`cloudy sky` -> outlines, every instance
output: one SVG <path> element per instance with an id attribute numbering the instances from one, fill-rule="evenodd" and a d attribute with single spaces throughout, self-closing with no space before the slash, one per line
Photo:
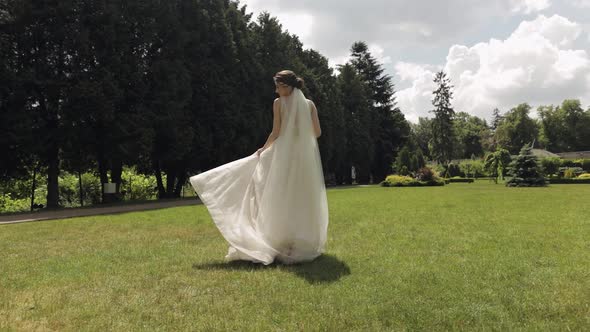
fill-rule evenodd
<path id="1" fill-rule="evenodd" d="M 410 121 L 416 122 L 419 116 L 430 116 L 434 72 L 444 68 L 455 87 L 453 105 L 456 111 L 464 111 L 490 120 L 493 108 L 498 107 L 503 113 L 521 102 L 528 102 L 534 107 L 547 104 L 558 104 L 565 98 L 580 98 L 584 107 L 590 107 L 590 0 L 451 0 L 443 1 L 421 0 L 365 0 L 361 1 L 323 0 L 241 0 L 254 15 L 266 10 L 278 18 L 286 30 L 299 36 L 305 48 L 313 48 L 329 58 L 332 66 L 346 62 L 350 47 L 354 41 L 362 40 L 369 44 L 372 52 L 382 63 L 396 84 L 398 105 Z"/>

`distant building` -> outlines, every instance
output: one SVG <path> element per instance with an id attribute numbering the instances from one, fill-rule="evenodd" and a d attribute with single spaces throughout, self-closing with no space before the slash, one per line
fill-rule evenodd
<path id="1" fill-rule="evenodd" d="M 542 149 L 532 149 L 531 151 L 533 155 L 537 157 L 538 158 L 545 158 L 552 157 L 561 158 L 558 154 L 552 153 L 546 150 Z"/>
<path id="2" fill-rule="evenodd" d="M 575 151 L 573 152 L 566 152 L 556 153 L 557 156 L 563 159 L 590 159 L 590 151 Z"/>

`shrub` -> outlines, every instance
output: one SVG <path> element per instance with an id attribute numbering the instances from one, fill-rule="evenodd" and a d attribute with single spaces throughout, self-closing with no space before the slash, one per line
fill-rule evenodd
<path id="1" fill-rule="evenodd" d="M 124 167 L 122 175 L 121 191 L 125 191 L 125 200 L 148 200 L 157 198 L 157 193 L 154 188 L 156 188 L 157 184 L 155 176 L 149 175 L 138 174 L 134 167 L 130 168 Z"/>
<path id="2" fill-rule="evenodd" d="M 4 195 L 0 195 L 0 212 L 4 213 L 13 212 L 17 212 L 30 210 L 30 199 L 24 199 L 12 198 L 11 194 L 9 193 Z"/>
<path id="3" fill-rule="evenodd" d="M 590 173 L 582 173 L 584 174 L 580 174 L 577 178 L 578 179 L 590 179 Z"/>
<path id="4" fill-rule="evenodd" d="M 397 187 L 420 186 L 441 186 L 445 184 L 444 180 L 441 179 L 434 174 L 432 180 L 426 181 L 421 181 L 411 177 L 407 176 L 393 175 L 389 175 L 382 183 L 381 181 L 381 185 L 387 187 Z"/>
<path id="5" fill-rule="evenodd" d="M 560 167 L 559 170 L 559 174 L 565 178 L 574 178 L 580 174 L 584 173 L 583 169 L 580 167 Z"/>
<path id="6" fill-rule="evenodd" d="M 416 173 L 416 180 L 421 181 L 433 181 L 436 177 L 435 173 L 429 168 L 427 167 L 421 167 Z"/>
<path id="7" fill-rule="evenodd" d="M 416 180 L 409 176 L 401 175 L 390 175 L 388 176 L 387 176 L 384 182 L 384 186 L 388 187 L 403 186 L 409 186 L 417 182 Z"/>
<path id="8" fill-rule="evenodd" d="M 546 175 L 551 175 L 556 174 L 559 170 L 560 165 L 561 163 L 561 159 L 557 157 L 548 157 L 540 160 L 543 170 Z"/>

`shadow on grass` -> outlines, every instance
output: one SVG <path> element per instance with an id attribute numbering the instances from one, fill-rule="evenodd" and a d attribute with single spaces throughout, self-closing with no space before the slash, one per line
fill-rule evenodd
<path id="1" fill-rule="evenodd" d="M 334 256 L 328 255 L 321 255 L 313 261 L 294 264 L 285 264 L 274 262 L 266 266 L 260 263 L 255 263 L 247 261 L 242 261 L 220 262 L 200 264 L 193 264 L 194 269 L 206 270 L 217 269 L 239 271 L 237 270 L 252 271 L 267 269 L 274 269 L 279 268 L 293 273 L 297 276 L 304 279 L 308 282 L 314 284 L 336 282 L 342 277 L 350 274 L 350 269 L 346 264 Z"/>

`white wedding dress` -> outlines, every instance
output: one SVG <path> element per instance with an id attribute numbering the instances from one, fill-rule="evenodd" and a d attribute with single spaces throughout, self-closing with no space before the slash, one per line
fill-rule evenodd
<path id="1" fill-rule="evenodd" d="M 329 215 L 325 185 L 320 154 L 312 123 L 310 103 L 299 89 L 294 88 L 292 94 L 286 97 L 280 97 L 280 107 L 281 125 L 279 137 L 265 150 L 259 156 L 255 153 L 191 177 L 190 182 L 203 203 L 207 208 L 216 226 L 229 244 L 229 248 L 226 260 L 247 260 L 267 265 L 276 260 L 287 264 L 313 260 L 325 251 Z"/>

